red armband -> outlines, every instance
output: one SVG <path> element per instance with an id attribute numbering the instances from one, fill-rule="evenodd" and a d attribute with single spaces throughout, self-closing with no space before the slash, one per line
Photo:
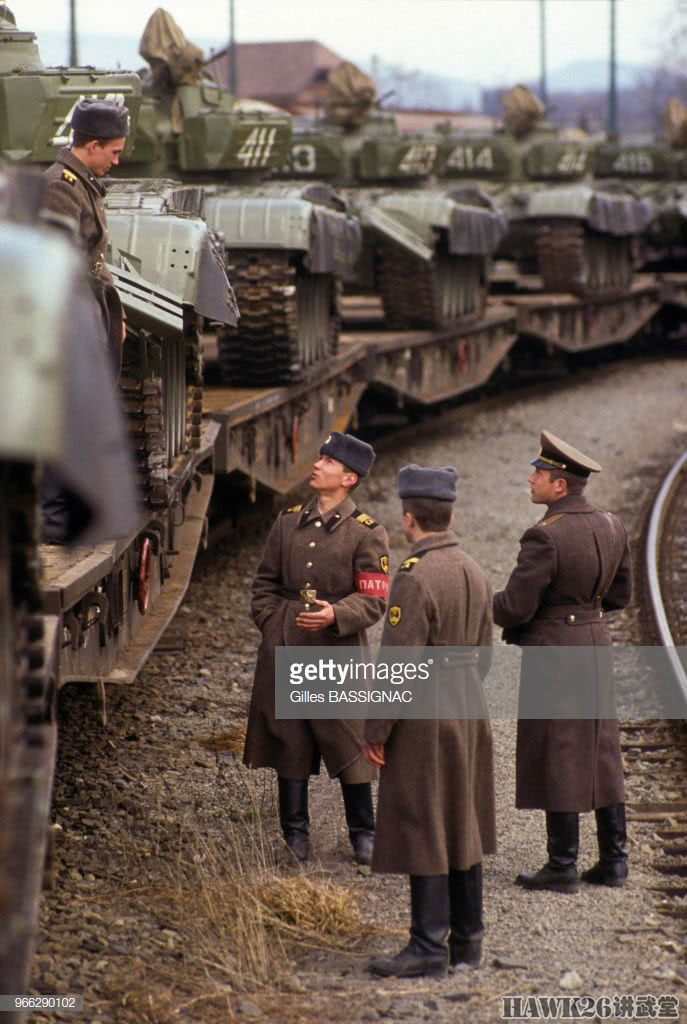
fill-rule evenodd
<path id="1" fill-rule="evenodd" d="M 389 584 L 389 578 L 387 574 L 380 572 L 356 572 L 355 579 L 356 591 L 367 596 L 372 596 L 386 600 L 388 598 Z"/>

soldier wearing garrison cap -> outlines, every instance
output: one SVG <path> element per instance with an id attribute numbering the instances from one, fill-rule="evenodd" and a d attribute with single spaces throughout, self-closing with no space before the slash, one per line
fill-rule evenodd
<path id="1" fill-rule="evenodd" d="M 275 715 L 275 648 L 279 646 L 366 646 L 366 630 L 384 615 L 388 590 L 388 540 L 386 530 L 371 516 L 358 508 L 350 495 L 360 479 L 368 474 L 376 457 L 373 447 L 352 435 L 332 432 L 321 445 L 319 458 L 314 462 L 309 484 L 315 494 L 306 504 L 293 506 L 280 514 L 273 526 L 253 586 L 252 615 L 263 636 L 257 659 L 243 761 L 251 768 L 272 767 L 278 774 L 280 823 L 290 855 L 298 861 L 306 861 L 310 854 L 308 799 L 308 776 L 318 774 L 321 758 L 331 776 L 341 781 L 347 825 L 356 861 L 370 864 L 374 837 L 374 818 L 370 783 L 376 773 L 361 755 L 363 722 L 336 720 L 276 720 Z M 307 611 L 302 592 L 311 591 Z"/>
<path id="2" fill-rule="evenodd" d="M 577 864 L 579 841 L 579 812 L 595 810 L 600 860 L 580 876 L 587 883 L 621 886 L 628 874 L 627 863 L 623 771 L 617 720 L 609 714 L 599 717 L 575 716 L 584 699 L 588 708 L 612 707 L 612 664 L 607 649 L 612 644 L 605 613 L 626 606 L 631 596 L 631 561 L 626 531 L 618 516 L 598 510 L 582 495 L 589 476 L 602 470 L 598 462 L 546 430 L 541 435 L 541 453 L 530 463 L 535 467 L 529 478 L 532 503 L 547 505 L 545 516 L 522 535 L 517 563 L 504 590 L 494 594 L 494 621 L 504 628 L 504 640 L 523 646 L 516 758 L 516 807 L 545 809 L 548 861 L 538 872 L 520 874 L 516 881 L 525 888 L 574 893 L 579 887 Z M 535 704 L 540 684 L 561 694 L 571 707 L 569 717 L 527 718 L 528 700 Z"/>
<path id="3" fill-rule="evenodd" d="M 448 696 L 464 713 L 450 720 L 368 720 L 365 724 L 365 755 L 372 764 L 381 766 L 373 871 L 410 875 L 411 911 L 410 942 L 398 955 L 373 960 L 369 967 L 375 974 L 407 977 L 445 973 L 448 966 L 479 965 L 482 939 L 482 855 L 495 851 L 495 831 L 492 738 L 481 681 L 490 666 L 492 637 L 491 589 L 483 571 L 459 546 L 458 538 L 449 527 L 456 496 L 456 470 L 452 467 L 428 468 L 410 464 L 399 471 L 398 492 L 402 502 L 401 528 L 412 550 L 394 577 L 382 640 L 383 647 L 424 647 L 451 648 L 448 667 L 437 678 L 440 700 Z"/>
<path id="4" fill-rule="evenodd" d="M 117 372 L 121 365 L 121 347 L 125 334 L 123 308 L 105 261 L 108 238 L 104 203 L 105 187 L 100 179 L 117 165 L 129 132 L 129 116 L 127 108 L 106 100 L 82 99 L 74 109 L 71 120 L 72 134 L 71 146 L 60 149 L 54 164 L 44 172 L 47 182 L 44 204 L 46 209 L 71 218 L 78 225 L 78 235 L 86 255 L 92 290 L 101 310 Z"/>

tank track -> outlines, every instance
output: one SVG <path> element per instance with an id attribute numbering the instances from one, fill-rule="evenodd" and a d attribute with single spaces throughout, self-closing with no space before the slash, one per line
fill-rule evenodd
<path id="1" fill-rule="evenodd" d="M 120 388 L 139 487 L 147 504 L 155 506 L 166 503 L 168 476 L 168 458 L 164 420 L 162 379 L 149 377 L 142 380 L 123 375 L 120 379 Z"/>
<path id="2" fill-rule="evenodd" d="M 224 383 L 236 386 L 271 386 L 292 384 L 306 380 L 313 370 L 327 361 L 337 351 L 339 331 L 338 296 L 336 279 L 330 274 L 311 274 L 300 264 L 294 263 L 292 252 L 268 251 L 230 253 L 227 268 L 242 316 L 237 329 L 224 328 L 218 335 L 221 372 Z"/>
<path id="3" fill-rule="evenodd" d="M 566 292 L 582 296 L 619 294 L 631 287 L 633 274 L 633 236 L 612 236 L 592 231 L 580 223 L 563 222 L 543 225 L 536 229 L 535 244 L 539 274 L 543 282 L 545 291 Z"/>
<path id="4" fill-rule="evenodd" d="M 378 252 L 377 278 L 387 326 L 394 329 L 421 328 L 440 329 L 481 316 L 486 304 L 487 288 L 485 259 L 477 256 L 458 256 L 439 250 L 429 264 L 396 247 L 381 246 Z"/>
<path id="5" fill-rule="evenodd" d="M 0 953 L 0 987 L 3 992 L 26 991 L 45 853 L 54 742 L 50 743 L 48 732 L 55 736 L 55 684 L 45 663 L 44 622 L 40 614 L 40 580 L 38 548 L 40 498 L 37 469 L 32 464 L 1 462 L 0 483 L 5 499 L 0 514 L 0 630 L 2 637 L 2 679 L 0 683 Z"/>

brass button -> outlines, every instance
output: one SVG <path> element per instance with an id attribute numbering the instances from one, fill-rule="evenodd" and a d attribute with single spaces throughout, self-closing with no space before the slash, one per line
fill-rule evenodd
<path id="1" fill-rule="evenodd" d="M 311 561 L 309 561 L 306 563 L 306 567 L 308 568 L 311 568 L 313 564 Z"/>
<path id="2" fill-rule="evenodd" d="M 315 547 L 315 543 L 316 542 L 312 541 L 308 543 L 310 548 L 314 548 Z"/>
<path id="3" fill-rule="evenodd" d="M 314 525 L 317 527 L 321 527 L 322 524 L 320 520 L 317 520 Z"/>
<path id="4" fill-rule="evenodd" d="M 576 616 L 574 614 L 570 614 L 567 618 L 568 625 L 569 624 L 574 624 L 576 620 Z"/>

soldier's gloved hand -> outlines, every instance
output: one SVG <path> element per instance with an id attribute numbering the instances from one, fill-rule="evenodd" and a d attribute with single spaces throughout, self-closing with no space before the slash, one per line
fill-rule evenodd
<path id="1" fill-rule="evenodd" d="M 314 603 L 321 606 L 319 610 L 315 612 L 300 612 L 296 620 L 296 625 L 301 629 L 305 631 L 317 631 L 322 630 L 332 625 L 335 621 L 335 614 L 332 605 L 328 602 L 317 599 Z"/>
<path id="2" fill-rule="evenodd" d="M 385 765 L 384 752 L 384 744 L 372 744 L 365 742 L 363 745 L 362 753 L 366 760 L 372 765 L 378 767 Z"/>

